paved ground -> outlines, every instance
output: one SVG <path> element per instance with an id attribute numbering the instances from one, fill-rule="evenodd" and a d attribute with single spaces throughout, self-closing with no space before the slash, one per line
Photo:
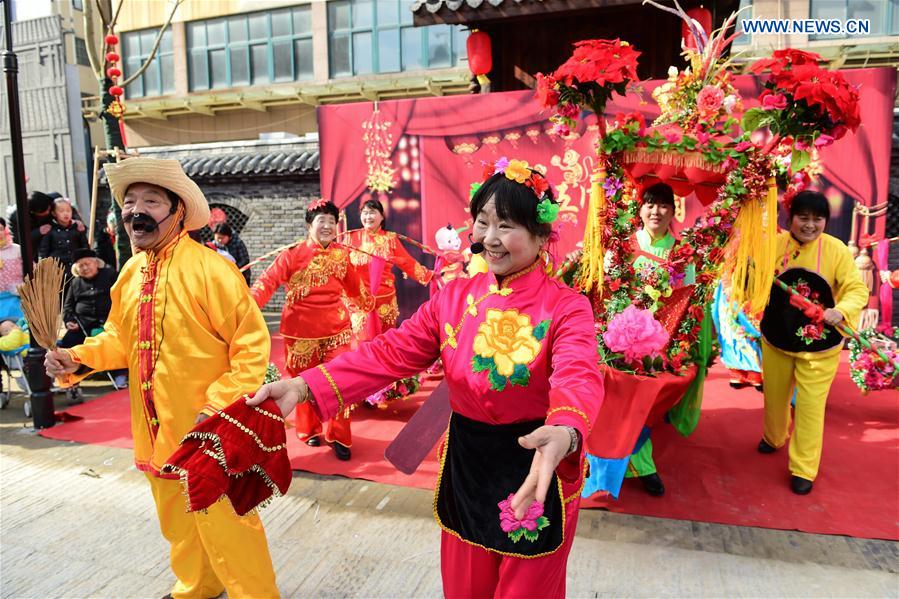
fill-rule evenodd
<path id="1" fill-rule="evenodd" d="M 162 597 L 172 582 L 167 563 L 167 548 L 156 526 L 150 495 L 142 474 L 132 468 L 130 450 L 56 442 L 35 435 L 21 413 L 19 398 L 0 417 L 0 594 L 5 597 Z M 786 596 L 899 597 L 899 547 L 896 543 L 621 515 L 591 510 L 582 513 L 569 568 L 569 597 L 640 596 L 782 597 Z M 282 594 L 291 597 L 438 597 L 440 593 L 438 562 L 439 534 L 431 516 L 430 492 L 361 481 L 297 473 L 288 495 L 263 511 Z"/>
<path id="2" fill-rule="evenodd" d="M 0 597 L 162 597 L 173 582 L 167 563 L 167 547 L 158 531 L 149 490 L 142 474 L 133 468 L 129 450 L 51 441 L 35 434 L 21 411 L 21 394 L 0 415 Z M 568 571 L 568 597 L 684 597 L 899 597 L 899 543 L 631 516 L 591 510 L 582 512 Z M 289 494 L 262 511 L 282 593 L 286 597 L 440 597 L 439 534 L 431 514 L 430 492 L 342 478 L 296 473 Z"/>

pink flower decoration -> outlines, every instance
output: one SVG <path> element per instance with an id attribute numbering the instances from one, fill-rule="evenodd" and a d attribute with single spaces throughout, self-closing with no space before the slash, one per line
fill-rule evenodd
<path id="1" fill-rule="evenodd" d="M 557 111 L 561 116 L 569 118 L 574 118 L 578 117 L 580 113 L 580 109 L 577 105 L 569 103 L 565 103 L 558 107 Z"/>
<path id="2" fill-rule="evenodd" d="M 744 152 L 753 146 L 752 142 L 746 141 L 740 141 L 733 149 L 737 152 Z"/>
<path id="3" fill-rule="evenodd" d="M 703 145 L 707 144 L 710 139 L 710 134 L 704 131 L 698 131 L 696 134 L 696 138 L 699 144 Z"/>
<path id="4" fill-rule="evenodd" d="M 723 91 L 719 87 L 708 85 L 701 90 L 697 96 L 697 106 L 701 112 L 717 112 L 722 107 L 725 95 Z"/>
<path id="5" fill-rule="evenodd" d="M 834 137 L 826 134 L 821 134 L 814 142 L 815 147 L 822 148 L 831 145 L 834 141 Z"/>
<path id="6" fill-rule="evenodd" d="M 544 507 L 542 503 L 534 501 L 528 509 L 524 517 L 520 520 L 516 517 L 511 505 L 514 494 L 510 494 L 506 499 L 498 503 L 500 510 L 500 525 L 502 530 L 507 533 L 523 528 L 529 531 L 535 531 L 538 527 L 538 519 L 543 515 Z"/>
<path id="7" fill-rule="evenodd" d="M 679 132 L 673 131 L 669 131 L 664 134 L 665 140 L 670 144 L 675 144 L 681 142 L 682 136 Z"/>
<path id="8" fill-rule="evenodd" d="M 621 352 L 628 361 L 640 360 L 644 357 L 657 354 L 669 342 L 669 335 L 659 322 L 655 318 L 650 310 L 641 310 L 630 304 L 625 310 L 614 317 L 609 323 L 603 338 L 607 346 L 612 352 Z"/>
<path id="9" fill-rule="evenodd" d="M 564 137 L 569 136 L 571 132 L 569 127 L 565 124 L 561 123 L 557 123 L 553 126 L 552 133 Z"/>
<path id="10" fill-rule="evenodd" d="M 777 94 L 775 95 L 766 95 L 762 100 L 762 108 L 765 110 L 783 110 L 787 108 L 787 98 L 782 94 Z"/>
<path id="11" fill-rule="evenodd" d="M 497 160 L 494 166 L 495 167 L 494 174 L 504 173 L 510 162 L 507 157 L 504 156 Z"/>

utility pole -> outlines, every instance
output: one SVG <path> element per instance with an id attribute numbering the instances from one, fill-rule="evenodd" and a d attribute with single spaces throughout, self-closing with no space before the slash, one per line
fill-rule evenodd
<path id="1" fill-rule="evenodd" d="M 31 226 L 26 194 L 24 160 L 17 76 L 18 72 L 17 57 L 13 50 L 12 29 L 12 0 L 0 0 L 3 5 L 3 23 L 5 42 L 5 49 L 2 53 L 3 71 L 5 75 L 9 120 L 9 127 L 18 227 L 20 234 L 23 276 L 32 275 L 34 250 L 31 245 Z M 30 340 L 30 347 L 24 360 L 25 375 L 31 390 L 30 398 L 34 428 L 49 428 L 55 424 L 55 420 L 51 382 L 45 371 L 44 364 L 45 350 L 37 344 L 32 334 Z"/>

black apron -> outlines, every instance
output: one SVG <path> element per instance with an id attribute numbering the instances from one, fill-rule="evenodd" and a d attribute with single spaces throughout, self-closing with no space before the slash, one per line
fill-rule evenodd
<path id="1" fill-rule="evenodd" d="M 534 451 L 519 446 L 518 439 L 545 424 L 542 420 L 522 422 L 504 425 L 494 425 L 472 420 L 453 412 L 442 456 L 435 498 L 435 513 L 441 528 L 467 542 L 504 555 L 526 558 L 550 554 L 558 550 L 564 542 L 565 511 L 561 483 L 554 474 L 544 506 L 544 514 L 550 524 L 540 532 L 535 542 L 522 537 L 516 542 L 500 526 L 500 510 L 498 504 L 517 491 L 529 473 Z"/>
<path id="2" fill-rule="evenodd" d="M 798 330 L 813 322 L 799 308 L 790 304 L 790 294 L 775 283 L 772 287 L 769 303 L 765 309 L 761 324 L 761 332 L 766 341 L 776 348 L 788 352 L 820 352 L 828 350 L 842 343 L 843 337 L 830 325 L 822 323 L 827 337 L 815 340 L 808 344 L 797 334 Z M 803 268 L 790 268 L 779 275 L 778 279 L 790 287 L 800 282 L 806 283 L 812 292 L 818 292 L 818 296 L 814 301 L 825 308 L 834 308 L 835 302 L 831 288 L 825 279 L 818 274 Z"/>

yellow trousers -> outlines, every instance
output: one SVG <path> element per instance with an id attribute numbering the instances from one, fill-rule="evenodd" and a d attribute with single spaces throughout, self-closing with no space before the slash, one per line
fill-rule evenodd
<path id="1" fill-rule="evenodd" d="M 795 419 L 794 428 L 789 447 L 789 471 L 795 476 L 812 481 L 816 478 L 821 460 L 826 400 L 833 380 L 837 372 L 840 358 L 839 350 L 819 356 L 811 353 L 800 356 L 785 353 L 762 341 L 764 405 L 765 410 L 763 439 L 770 445 L 776 448 L 782 447 L 788 439 L 791 419 L 791 399 L 795 387 L 796 393 L 794 415 Z"/>
<path id="2" fill-rule="evenodd" d="M 244 598 L 263 599 L 278 598 L 279 594 L 263 525 L 257 514 L 252 513 L 240 518 L 227 500 L 219 501 L 205 512 L 186 513 L 186 504 L 180 481 L 160 478 L 147 474 L 155 502 L 161 530 L 171 547 L 171 567 L 177 581 L 170 594 L 175 598 L 212 598 L 227 590 L 230 599 Z"/>

